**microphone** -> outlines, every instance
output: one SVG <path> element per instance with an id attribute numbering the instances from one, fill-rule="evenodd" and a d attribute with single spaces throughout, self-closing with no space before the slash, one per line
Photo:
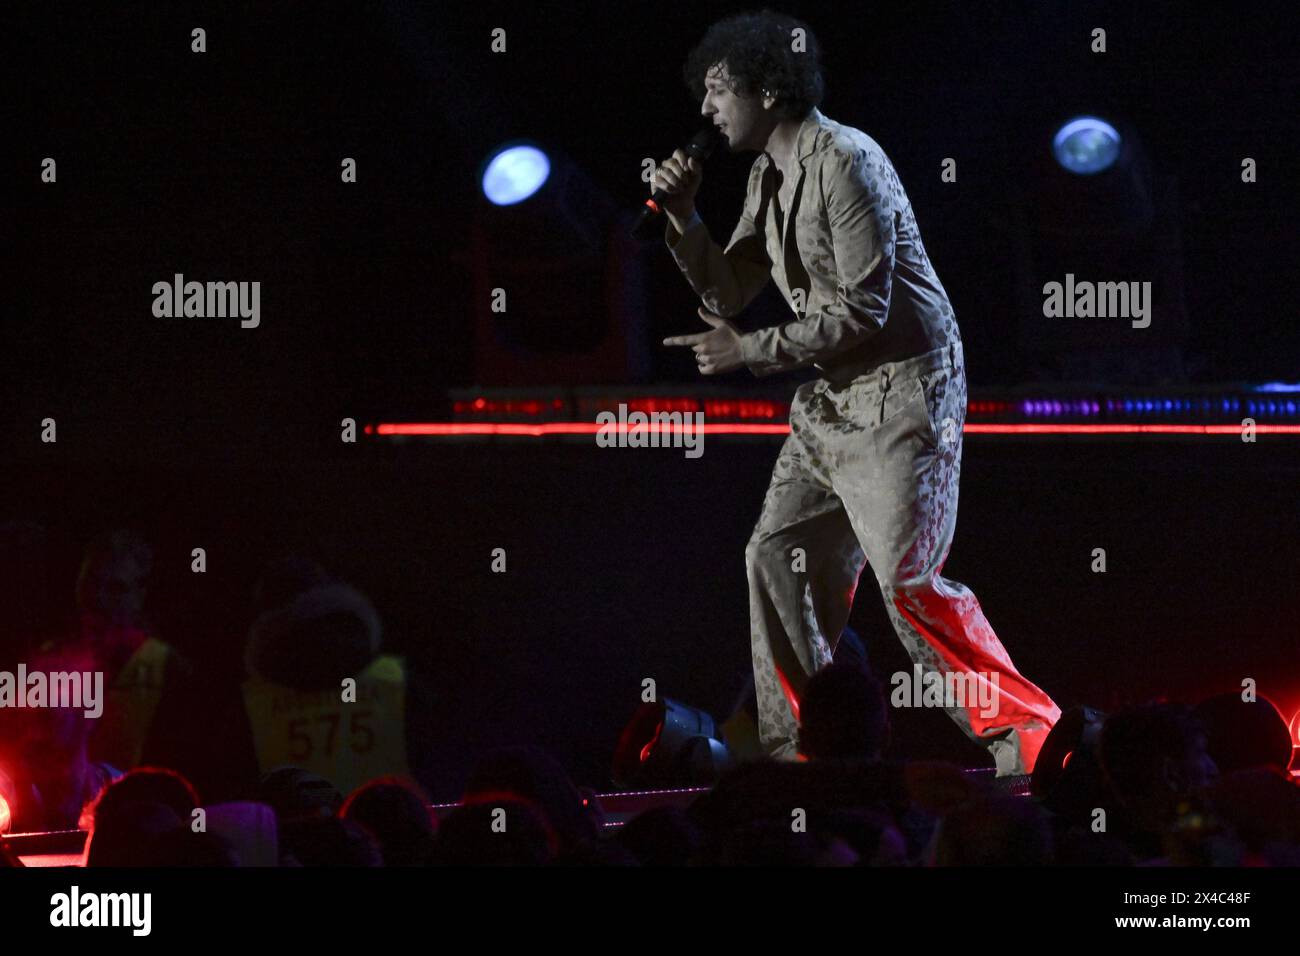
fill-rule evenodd
<path id="1" fill-rule="evenodd" d="M 642 239 L 651 239 L 659 231 L 663 213 L 662 204 L 670 195 L 656 189 L 645 202 L 630 233 L 633 238 Z M 708 159 L 723 136 L 716 126 L 711 124 L 698 132 L 684 148 L 688 155 L 702 162 Z"/>

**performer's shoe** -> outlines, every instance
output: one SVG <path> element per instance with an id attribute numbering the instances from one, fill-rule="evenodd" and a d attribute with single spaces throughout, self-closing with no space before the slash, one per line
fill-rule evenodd
<path id="1" fill-rule="evenodd" d="M 1020 776 L 1032 773 L 1034 765 L 1051 728 L 1042 724 L 1035 723 L 1034 725 L 1011 728 L 1004 736 L 989 743 L 988 749 L 994 758 L 996 767 L 995 778 Z"/>
<path id="2" fill-rule="evenodd" d="M 798 751 L 798 744 L 794 741 L 786 741 L 778 747 L 767 754 L 771 759 L 784 762 L 802 762 L 809 759 Z"/>

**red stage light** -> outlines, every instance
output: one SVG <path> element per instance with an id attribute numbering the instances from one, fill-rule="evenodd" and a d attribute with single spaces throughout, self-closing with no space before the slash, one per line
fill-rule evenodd
<path id="1" fill-rule="evenodd" d="M 644 763 L 649 757 L 653 751 L 661 736 L 664 728 L 664 722 L 660 721 L 655 730 L 653 737 L 640 751 L 640 761 Z"/>

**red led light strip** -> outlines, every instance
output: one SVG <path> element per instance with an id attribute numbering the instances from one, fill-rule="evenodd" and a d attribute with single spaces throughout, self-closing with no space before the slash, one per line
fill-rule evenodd
<path id="1" fill-rule="evenodd" d="M 512 436 L 535 437 L 570 434 L 595 434 L 607 427 L 623 432 L 638 430 L 648 433 L 694 432 L 694 426 L 656 425 L 648 424 L 639 428 L 607 426 L 592 422 L 553 422 L 540 424 L 508 423 L 383 423 L 365 426 L 364 433 L 385 436 Z M 1142 424 L 994 424 L 967 422 L 964 433 L 1016 435 L 1052 434 L 1058 435 L 1111 434 L 1115 435 L 1150 434 L 1241 436 L 1242 427 L 1236 424 L 1206 425 Z M 788 434 L 788 424 L 706 423 L 701 426 L 704 434 Z M 1257 424 L 1253 430 L 1258 434 L 1300 435 L 1300 425 L 1279 425 Z"/>
<path id="2" fill-rule="evenodd" d="M 366 425 L 366 434 L 391 435 L 452 436 L 457 435 L 506 435 L 540 437 L 548 435 L 575 434 L 595 434 L 606 428 L 623 432 L 638 430 L 647 433 L 674 433 L 680 431 L 695 433 L 695 427 L 646 425 L 639 429 L 614 425 L 605 426 L 594 422 L 554 422 L 536 425 L 517 423 L 382 423 L 377 426 Z M 788 434 L 788 424 L 710 424 L 706 423 L 700 427 L 705 434 Z"/>

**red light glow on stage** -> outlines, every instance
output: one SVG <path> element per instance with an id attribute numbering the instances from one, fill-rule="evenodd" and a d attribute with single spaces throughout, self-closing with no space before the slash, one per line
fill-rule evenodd
<path id="1" fill-rule="evenodd" d="M 375 427 L 375 434 L 395 436 L 503 436 L 542 437 L 550 435 L 594 435 L 604 430 L 622 433 L 667 434 L 686 433 L 695 434 L 701 431 L 705 434 L 788 434 L 788 425 L 776 424 L 705 424 L 701 426 L 661 426 L 650 424 L 643 426 L 606 426 L 593 422 L 552 422 L 534 425 L 521 423 L 383 423 Z"/>
<path id="2" fill-rule="evenodd" d="M 967 423 L 963 430 L 968 433 L 1000 434 L 1116 434 L 1229 435 L 1240 438 L 1243 428 L 1237 424 L 1191 425 L 1159 424 L 1142 425 L 1108 424 L 1085 425 L 1081 424 L 975 424 Z M 1300 425 L 1259 425 L 1252 427 L 1256 434 L 1287 434 L 1300 435 Z"/>
<path id="3" fill-rule="evenodd" d="M 692 425 L 666 425 L 622 426 L 570 421 L 533 424 L 478 422 L 388 423 L 365 427 L 365 433 L 386 436 L 422 436 L 427 437 L 490 436 L 541 437 L 553 435 L 597 434 L 604 429 L 625 433 L 632 432 L 674 434 L 681 432 L 723 435 L 774 435 L 789 434 L 788 424 L 731 423 L 703 424 L 698 429 Z M 1000 424 L 966 423 L 963 433 L 998 435 L 1138 435 L 1227 436 L 1239 437 L 1243 432 L 1240 425 L 1108 424 Z M 1254 426 L 1255 434 L 1300 435 L 1300 425 L 1260 425 Z"/>
<path id="4" fill-rule="evenodd" d="M 657 726 L 654 734 L 652 738 L 648 743 L 644 745 L 640 752 L 640 761 L 644 763 L 649 758 L 660 738 L 664 727 L 664 722 L 660 721 Z"/>

